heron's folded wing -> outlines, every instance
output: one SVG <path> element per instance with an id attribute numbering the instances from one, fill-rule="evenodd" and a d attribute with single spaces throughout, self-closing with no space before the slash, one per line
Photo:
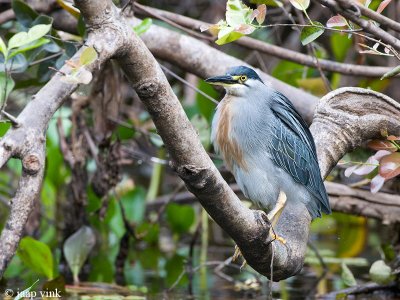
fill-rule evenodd
<path id="1" fill-rule="evenodd" d="M 277 91 L 275 100 L 271 107 L 272 112 L 274 113 L 278 120 L 272 127 L 271 148 L 271 155 L 274 162 L 292 176 L 295 181 L 304 185 L 310 193 L 314 195 L 319 201 L 318 206 L 325 213 L 331 213 L 328 197 L 321 176 L 317 158 L 315 145 L 310 131 L 304 121 L 287 98 L 282 94 Z M 319 211 L 314 213 L 320 215 Z"/>

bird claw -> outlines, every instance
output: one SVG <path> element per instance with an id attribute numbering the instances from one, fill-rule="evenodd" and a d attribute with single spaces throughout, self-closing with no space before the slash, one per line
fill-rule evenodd
<path id="1" fill-rule="evenodd" d="M 239 247 L 236 244 L 235 246 L 235 251 L 232 257 L 232 262 L 234 262 L 240 257 L 242 257 L 243 259 L 242 266 L 241 264 L 240 269 L 241 271 L 243 267 L 244 268 L 247 264 L 247 261 L 245 260 L 241 252 Z"/>
<path id="2" fill-rule="evenodd" d="M 235 251 L 232 257 L 232 262 L 234 262 L 241 256 L 242 256 L 241 252 L 238 246 L 236 244 L 235 246 Z"/>
<path id="3" fill-rule="evenodd" d="M 271 232 L 271 237 L 273 241 L 278 241 L 285 245 L 286 244 L 286 240 L 282 237 L 277 235 L 278 234 L 272 233 Z"/>
<path id="4" fill-rule="evenodd" d="M 255 210 L 254 213 L 256 221 L 260 226 L 268 226 L 270 231 L 271 241 L 269 242 L 278 241 L 285 245 L 286 244 L 286 240 L 282 237 L 277 235 L 274 230 L 270 221 L 267 214 L 263 211 L 259 210 Z M 236 248 L 235 251 L 234 258 L 237 259 L 241 254 L 239 249 L 239 255 L 236 255 Z M 234 261 L 234 259 L 231 260 Z"/>

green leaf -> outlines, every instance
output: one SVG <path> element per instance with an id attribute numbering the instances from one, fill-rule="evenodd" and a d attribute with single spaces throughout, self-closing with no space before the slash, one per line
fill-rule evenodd
<path id="1" fill-rule="evenodd" d="M 94 62 L 97 58 L 98 56 L 96 50 L 92 47 L 88 47 L 83 50 L 81 56 L 80 54 L 79 62 L 81 66 L 84 66 L 89 65 Z"/>
<path id="2" fill-rule="evenodd" d="M 357 284 L 353 274 L 351 271 L 344 262 L 342 262 L 341 267 L 342 267 L 342 271 L 341 276 L 343 281 L 345 285 L 350 286 L 356 286 Z"/>
<path id="3" fill-rule="evenodd" d="M 317 26 L 304 27 L 301 32 L 300 38 L 303 45 L 306 45 L 314 41 L 315 40 L 324 33 L 324 29 L 322 24 L 318 22 L 314 21 L 311 25 L 315 25 Z"/>
<path id="4" fill-rule="evenodd" d="M 398 66 L 397 66 L 383 75 L 381 78 L 381 80 L 395 76 L 400 73 L 400 65 Z"/>
<path id="5" fill-rule="evenodd" d="M 8 54 L 7 47 L 2 38 L 0 36 L 0 52 L 3 53 L 4 57 L 7 58 Z"/>
<path id="6" fill-rule="evenodd" d="M 182 233 L 187 232 L 195 221 L 195 214 L 194 210 L 191 206 L 187 205 L 180 205 L 172 203 L 167 206 L 166 212 L 167 216 L 167 220 L 171 227 L 174 232 L 178 233 Z"/>
<path id="7" fill-rule="evenodd" d="M 143 236 L 143 240 L 147 242 L 148 244 L 155 245 L 158 243 L 159 237 L 159 230 L 160 232 L 159 224 L 150 224 L 145 222 L 136 227 L 136 234 L 139 236 Z"/>
<path id="8" fill-rule="evenodd" d="M 32 42 L 27 45 L 22 46 L 14 50 L 12 50 L 10 55 L 9 56 L 10 59 L 18 54 L 34 49 L 39 47 L 50 42 L 50 40 L 45 38 L 41 38 L 37 40 Z"/>
<path id="9" fill-rule="evenodd" d="M 0 137 L 3 137 L 11 126 L 11 123 L 7 122 L 8 123 L 2 122 L 0 124 Z"/>
<path id="10" fill-rule="evenodd" d="M 81 14 L 80 15 L 78 19 L 78 23 L 77 28 L 78 33 L 81 37 L 85 37 L 86 35 L 86 25 Z"/>
<path id="11" fill-rule="evenodd" d="M 302 65 L 293 62 L 282 60 L 281 60 L 272 71 L 272 75 L 278 79 L 283 81 L 291 85 L 296 86 L 297 86 L 297 80 L 303 78 L 304 68 L 306 68 Z M 307 77 L 311 76 L 311 74 L 310 70 L 308 70 L 307 75 Z"/>
<path id="12" fill-rule="evenodd" d="M 47 24 L 51 25 L 53 22 L 53 18 L 45 15 L 41 15 L 37 17 L 32 23 L 31 27 L 35 26 L 36 25 L 43 24 Z"/>
<path id="13" fill-rule="evenodd" d="M 91 265 L 88 281 L 93 282 L 111 282 L 115 281 L 114 273 L 115 271 L 113 259 L 110 257 L 110 253 L 107 251 L 102 251 L 94 257 L 90 259 L 90 267 Z"/>
<path id="14" fill-rule="evenodd" d="M 18 293 L 18 295 L 13 299 L 16 300 L 22 299 L 26 297 L 33 287 L 39 280 L 38 278 L 31 286 L 24 290 Z"/>
<path id="15" fill-rule="evenodd" d="M 374 262 L 371 267 L 369 271 L 369 273 L 371 280 L 378 284 L 383 285 L 390 283 L 394 279 L 394 275 L 392 275 L 392 272 L 390 267 L 382 260 L 377 260 L 379 261 Z"/>
<path id="16" fill-rule="evenodd" d="M 8 49 L 16 48 L 21 46 L 27 44 L 28 36 L 27 32 L 21 32 L 14 34 L 10 39 L 8 43 Z"/>
<path id="17" fill-rule="evenodd" d="M 330 43 L 332 51 L 336 60 L 342 63 L 345 59 L 349 49 L 352 45 L 352 40 L 347 37 L 349 36 L 336 32 L 332 32 L 330 36 Z"/>
<path id="18" fill-rule="evenodd" d="M 310 4 L 310 0 L 289 0 L 292 5 L 297 9 L 302 10 L 302 11 L 307 9 L 308 8 Z"/>
<path id="19" fill-rule="evenodd" d="M 167 274 L 166 277 L 166 283 L 169 287 L 170 286 L 177 280 L 184 269 L 185 267 L 185 257 L 181 256 L 182 255 L 175 254 L 174 256 L 167 260 L 166 264 L 165 265 L 165 270 Z M 179 286 L 183 286 L 183 285 L 187 284 L 188 280 L 187 276 L 183 276 L 179 282 L 178 281 Z"/>
<path id="20" fill-rule="evenodd" d="M 221 45 L 223 45 L 234 41 L 242 37 L 244 34 L 233 31 L 235 29 L 232 27 L 228 27 L 221 29 L 218 35 L 218 39 L 216 40 L 216 44 Z"/>
<path id="21" fill-rule="evenodd" d="M 105 217 L 103 223 L 107 224 L 110 229 L 118 239 L 122 238 L 126 231 L 122 214 L 120 207 L 116 199 L 112 198 L 109 203 L 108 209 Z"/>
<path id="22" fill-rule="evenodd" d="M 161 254 L 160 250 L 156 247 L 150 247 L 146 249 L 144 249 L 138 253 L 138 260 L 144 269 L 148 270 L 154 270 L 154 271 L 158 270 L 159 266 L 159 261 Z"/>
<path id="23" fill-rule="evenodd" d="M 13 89 L 15 85 L 15 83 L 11 76 L 7 76 L 4 72 L 0 72 L 0 104 L 7 100 L 8 96 Z"/>
<path id="24" fill-rule="evenodd" d="M 138 36 L 139 34 L 139 36 L 146 32 L 151 26 L 152 24 L 152 19 L 150 18 L 146 18 L 142 20 L 141 23 L 133 27 L 133 29 Z"/>
<path id="25" fill-rule="evenodd" d="M 21 73 L 25 72 L 28 67 L 28 62 L 25 56 L 21 54 L 18 54 L 8 60 L 6 66 L 7 70 L 13 74 L 16 73 Z M 1 72 L 3 71 L 4 73 L 4 68 Z"/>
<path id="26" fill-rule="evenodd" d="M 45 244 L 41 242 L 30 237 L 24 237 L 21 241 L 17 253 L 20 258 L 29 268 L 38 273 L 45 275 L 48 279 L 52 279 L 54 277 L 53 270 L 54 265 L 53 262 L 53 257 L 50 248 Z"/>
<path id="27" fill-rule="evenodd" d="M 27 32 L 20 32 L 11 37 L 8 44 L 8 50 L 15 48 L 17 48 L 30 43 L 41 38 L 42 37 L 46 34 L 47 34 L 51 27 L 51 24 L 39 24 L 34 26 Z"/>
<path id="28" fill-rule="evenodd" d="M 314 95 L 321 97 L 326 94 L 328 93 L 322 77 L 319 77 L 315 78 L 310 78 L 298 79 L 297 81 L 297 85 L 307 91 L 313 94 Z"/>
<path id="29" fill-rule="evenodd" d="M 38 24 L 29 29 L 28 33 L 28 37 L 29 41 L 30 42 L 34 41 L 42 37 L 47 34 L 50 30 L 51 28 L 51 24 Z"/>
<path id="30" fill-rule="evenodd" d="M 207 98 L 198 92 L 196 95 L 196 106 L 197 110 L 196 113 L 201 113 L 210 123 L 215 110 L 215 104 L 212 102 Z M 218 99 L 219 95 L 219 93 L 211 86 L 213 85 L 208 84 L 202 80 L 199 80 L 197 88 L 199 89 L 210 96 L 215 99 Z"/>
<path id="31" fill-rule="evenodd" d="M 275 7 L 282 7 L 283 5 L 283 3 L 281 1 L 277 0 L 250 0 L 250 3 L 259 4 L 264 4 L 268 6 Z"/>
<path id="32" fill-rule="evenodd" d="M 252 22 L 251 17 L 253 10 L 248 7 L 245 5 L 239 0 L 229 0 L 227 1 L 226 10 L 226 21 L 229 26 L 234 27 L 234 28 L 243 24 L 248 24 Z"/>
<path id="33" fill-rule="evenodd" d="M 145 201 L 146 193 L 142 188 L 138 187 L 133 190 L 129 191 L 129 192 L 122 196 L 120 200 L 124 208 L 127 220 L 131 222 L 138 223 L 143 222 L 146 205 Z"/>
<path id="34" fill-rule="evenodd" d="M 385 260 L 388 261 L 393 261 L 396 257 L 396 252 L 393 245 L 389 244 L 383 244 L 381 245 L 382 251 L 384 255 Z"/>
<path id="35" fill-rule="evenodd" d="M 28 28 L 30 27 L 32 22 L 38 17 L 38 13 L 35 11 L 28 5 L 23 1 L 19 0 L 13 0 L 12 3 L 12 8 L 19 23 L 23 25 L 24 27 Z"/>
<path id="36" fill-rule="evenodd" d="M 96 242 L 96 239 L 92 229 L 87 226 L 83 226 L 76 232 L 67 239 L 64 244 L 63 249 L 66 260 L 72 272 L 75 282 L 78 277 L 80 271 L 89 254 L 93 248 Z"/>

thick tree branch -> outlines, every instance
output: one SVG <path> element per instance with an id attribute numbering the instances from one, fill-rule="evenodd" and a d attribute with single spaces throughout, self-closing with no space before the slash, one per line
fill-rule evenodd
<path id="1" fill-rule="evenodd" d="M 49 121 L 68 96 L 77 88 L 78 84 L 67 83 L 62 79 L 67 74 L 71 74 L 71 68 L 66 64 L 32 99 L 20 114 L 17 119 L 19 126 L 9 130 L 0 142 L 0 166 L 4 165 L 11 156 L 22 160 L 23 172 L 19 182 L 18 189 L 14 197 L 11 201 L 11 211 L 0 237 L 0 278 L 17 248 L 18 244 L 23 234 L 23 229 L 35 200 L 39 195 L 43 176 L 45 161 L 45 136 Z M 93 71 L 106 61 L 118 50 L 122 40 L 118 33 L 120 29 L 113 24 L 106 23 L 108 17 L 106 8 L 105 13 L 95 10 L 96 16 L 90 19 L 89 25 L 96 26 L 102 24 L 101 28 L 95 30 L 91 33 L 85 46 L 75 54 L 72 60 L 78 60 L 84 48 L 92 45 L 98 53 L 99 57 L 94 63 L 86 67 L 89 71 Z M 104 8 L 98 4 L 96 8 Z"/>
<path id="2" fill-rule="evenodd" d="M 132 37 L 132 50 L 119 59 L 127 75 L 149 111 L 160 134 L 164 141 L 172 159 L 174 167 L 179 175 L 185 182 L 189 190 L 197 196 L 200 202 L 214 220 L 233 238 L 240 248 L 244 257 L 250 265 L 263 275 L 270 276 L 270 267 L 272 252 L 275 252 L 274 262 L 274 280 L 280 280 L 293 275 L 299 271 L 303 264 L 308 237 L 309 226 L 311 219 L 305 207 L 288 203 L 275 230 L 288 241 L 286 245 L 274 242 L 270 243 L 267 224 L 260 222 L 259 214 L 244 207 L 217 171 L 201 146 L 196 135 L 183 110 L 164 77 L 160 75 L 160 70 L 154 59 L 142 49 L 141 41 L 136 37 Z M 179 34 L 174 35 L 161 28 L 152 27 L 158 34 L 152 33 L 150 29 L 143 37 L 150 49 L 159 56 L 187 68 L 190 60 L 190 67 L 201 74 L 211 75 L 223 72 L 230 65 L 237 64 L 236 60 L 223 55 L 212 49 L 207 49 L 207 53 L 200 51 L 205 45 L 193 39 Z M 333 167 L 337 161 L 329 161 L 321 163 Z M 317 136 L 321 134 L 314 126 L 314 134 Z M 361 108 L 355 105 L 352 110 L 356 111 Z M 348 105 L 352 105 L 351 98 Z M 218 60 L 218 64 L 212 63 Z"/>
<path id="3" fill-rule="evenodd" d="M 271 277 L 270 265 L 273 256 L 273 280 L 281 280 L 296 274 L 302 267 L 307 246 L 309 227 L 311 219 L 306 207 L 288 203 L 275 229 L 278 234 L 286 239 L 286 244 L 270 240 L 268 223 L 259 212 L 246 208 L 223 179 L 202 146 L 194 128 L 188 119 L 179 101 L 173 92 L 157 62 L 143 43 L 132 31 L 110 0 L 76 0 L 75 4 L 79 7 L 91 33 L 87 44 L 93 45 L 100 55 L 92 69 L 112 56 L 118 60 L 126 75 L 151 115 L 170 155 L 173 167 L 185 182 L 189 190 L 194 193 L 209 214 L 237 243 L 249 265 L 262 274 Z M 399 105 L 389 98 L 378 93 L 359 89 L 348 89 L 328 94 L 318 106 L 316 121 L 311 128 L 317 144 L 322 173 L 324 177 L 345 151 L 361 144 L 364 138 L 378 136 L 384 120 L 389 132 L 399 132 Z M 23 194 L 28 195 L 26 189 L 34 192 L 30 196 L 22 197 L 17 193 L 15 200 L 23 200 L 28 208 L 36 195 L 42 178 L 40 174 L 44 164 L 44 134 L 48 121 L 68 94 L 72 93 L 76 86 L 60 82 L 58 73 L 38 94 L 36 98 L 25 109 L 18 118 L 22 126 L 7 133 L 0 146 L 0 162 L 5 162 L 8 157 L 15 156 L 22 158 L 24 167 L 24 175 L 35 176 L 39 178 L 32 188 L 24 184 L 22 176 L 20 187 Z M 201 76 L 218 74 L 224 72 L 228 66 L 240 64 L 243 62 L 220 53 L 191 38 L 153 26 L 143 37 L 151 49 L 161 57 L 189 70 L 195 70 Z M 6 250 L 8 255 L 2 258 L 0 268 L 1 273 L 13 254 L 22 233 L 21 229 L 7 225 L 0 242 L 0 256 Z M 313 98 L 264 74 L 263 77 L 297 100 L 298 104 Z M 20 207 L 15 207 L 8 224 L 13 224 L 17 215 L 22 214 L 21 223 L 25 223 L 29 209 L 24 210 Z M 30 125 L 40 140 L 26 137 Z M 34 144 L 39 154 L 24 146 L 29 142 Z M 339 119 L 346 128 L 341 138 Z M 347 144 L 337 146 L 338 139 Z M 8 243 L 10 235 L 16 237 L 12 242 Z M 70 70 L 66 66 L 62 71 L 67 74 Z M 334 117 L 326 116 L 326 112 L 332 112 Z M 366 115 L 368 108 L 372 115 Z M 207 49 L 207 53 L 198 52 Z M 333 129 L 337 135 L 331 134 Z M 28 120 L 34 123 L 28 125 Z"/>
<path id="4" fill-rule="evenodd" d="M 347 153 L 362 145 L 367 140 L 381 137 L 381 130 L 386 130 L 391 134 L 398 134 L 400 131 L 400 104 L 394 100 L 387 96 L 377 92 L 360 88 L 347 87 L 338 89 L 328 94 L 321 99 L 317 106 L 317 112 L 311 127 L 317 148 L 318 155 L 322 176 L 326 177 L 339 160 Z"/>

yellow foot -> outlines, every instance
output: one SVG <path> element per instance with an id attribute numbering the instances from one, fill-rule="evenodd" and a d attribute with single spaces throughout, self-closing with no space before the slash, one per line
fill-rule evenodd
<path id="1" fill-rule="evenodd" d="M 235 251 L 232 257 L 232 262 L 235 262 L 238 258 L 242 256 L 241 252 L 238 246 L 236 244 L 235 246 Z"/>
<path id="2" fill-rule="evenodd" d="M 286 194 L 282 191 L 280 191 L 275 207 L 269 212 L 267 216 L 270 222 L 271 227 L 270 231 L 270 235 L 273 241 L 277 240 L 283 244 L 286 244 L 286 240 L 282 237 L 281 237 L 276 234 L 275 235 L 274 228 L 275 226 L 278 222 L 280 215 L 281 215 L 286 203 L 287 199 Z"/>
<path id="3" fill-rule="evenodd" d="M 273 233 L 270 234 L 272 239 L 275 241 L 275 240 L 281 242 L 282 244 L 286 244 L 286 240 L 284 238 Z"/>
<path id="4" fill-rule="evenodd" d="M 247 265 L 247 263 L 243 256 L 242 255 L 242 254 L 238 246 L 236 244 L 235 246 L 235 251 L 232 257 L 232 262 L 234 262 L 240 257 L 242 257 L 243 261 L 243 262 L 240 268 L 241 269 Z"/>

